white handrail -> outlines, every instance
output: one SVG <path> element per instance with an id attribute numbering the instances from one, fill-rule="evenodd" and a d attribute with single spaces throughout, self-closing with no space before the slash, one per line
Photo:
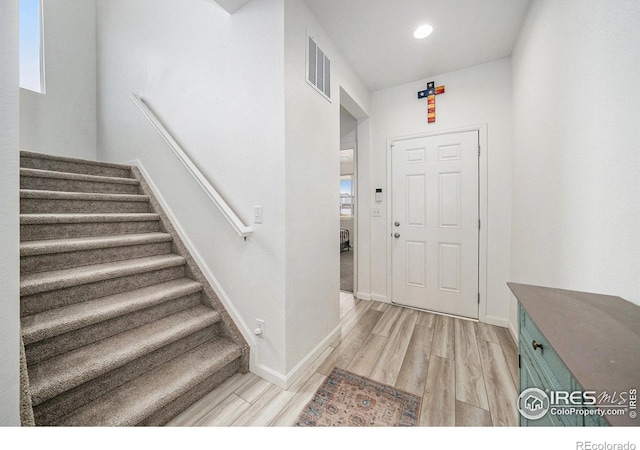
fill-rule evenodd
<path id="1" fill-rule="evenodd" d="M 253 234 L 254 229 L 246 226 L 200 171 L 193 163 L 175 140 L 142 98 L 134 94 L 130 94 L 132 100 L 162 137 L 187 169 L 199 184 L 211 200 L 217 207 L 238 234 L 245 239 Z"/>

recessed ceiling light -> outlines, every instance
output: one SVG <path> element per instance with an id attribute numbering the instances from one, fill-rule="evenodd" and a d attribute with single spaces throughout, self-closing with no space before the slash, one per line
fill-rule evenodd
<path id="1" fill-rule="evenodd" d="M 423 39 L 430 35 L 433 31 L 433 27 L 429 25 L 423 25 L 419 27 L 418 27 L 414 33 L 415 38 L 419 39 Z"/>

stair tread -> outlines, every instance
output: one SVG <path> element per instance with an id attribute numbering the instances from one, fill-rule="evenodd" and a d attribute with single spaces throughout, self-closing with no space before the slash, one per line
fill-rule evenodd
<path id="1" fill-rule="evenodd" d="M 154 243 L 171 241 L 172 238 L 170 234 L 158 232 L 148 233 L 108 236 L 97 236 L 76 238 L 44 240 L 38 241 L 28 241 L 20 243 L 20 256 L 26 256 L 60 253 L 93 249 L 98 249 Z"/>
<path id="2" fill-rule="evenodd" d="M 140 184 L 138 180 L 133 178 L 111 177 L 107 176 L 91 175 L 69 172 L 62 172 L 42 169 L 20 168 L 20 176 L 31 177 L 58 179 L 80 181 L 85 181 L 101 183 L 121 184 L 136 185 Z"/>
<path id="3" fill-rule="evenodd" d="M 130 170 L 131 166 L 121 164 L 91 160 L 80 159 L 76 158 L 67 157 L 51 155 L 47 154 L 39 153 L 27 150 L 20 150 L 20 156 L 22 157 L 42 159 L 72 163 L 113 168 L 126 170 Z"/>
<path id="4" fill-rule="evenodd" d="M 140 194 L 121 194 L 99 193 L 73 192 L 38 190 L 26 189 L 20 189 L 20 199 L 39 199 L 62 200 L 82 200 L 128 202 L 149 202 L 149 196 Z"/>
<path id="5" fill-rule="evenodd" d="M 30 385 L 34 406 L 57 395 L 135 360 L 160 348 L 220 321 L 220 313 L 203 305 L 200 305 L 142 326 L 65 353 L 29 368 Z"/>
<path id="6" fill-rule="evenodd" d="M 202 291 L 202 284 L 187 278 L 183 278 L 167 282 L 67 306 L 27 316 L 21 319 L 21 328 L 23 340 L 26 345 L 117 317 L 198 292 Z"/>
<path id="7" fill-rule="evenodd" d="M 20 214 L 20 223 L 24 225 L 29 224 L 75 223 L 89 223 L 112 222 L 141 221 L 154 221 L 160 219 L 160 215 L 155 213 L 92 213 L 88 214 L 82 213 L 42 213 L 38 214 Z"/>
<path id="8" fill-rule="evenodd" d="M 162 255 L 121 261 L 76 267 L 69 269 L 63 269 L 46 272 L 22 274 L 20 284 L 20 292 L 22 296 L 105 280 L 155 270 L 182 265 L 187 261 L 184 257 L 173 254 Z"/>
<path id="9" fill-rule="evenodd" d="M 170 361 L 150 372 L 120 387 L 91 403 L 80 408 L 61 420 L 57 425 L 70 426 L 133 426 L 180 396 L 242 355 L 242 351 L 239 346 L 221 337 L 217 337 Z"/>

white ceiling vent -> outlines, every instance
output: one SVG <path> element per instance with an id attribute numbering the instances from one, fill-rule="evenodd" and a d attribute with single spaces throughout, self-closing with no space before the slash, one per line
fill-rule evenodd
<path id="1" fill-rule="evenodd" d="M 311 85 L 329 101 L 331 97 L 331 69 L 331 64 L 329 59 L 321 49 L 317 45 L 315 41 L 309 35 L 308 39 L 307 54 L 307 82 Z"/>

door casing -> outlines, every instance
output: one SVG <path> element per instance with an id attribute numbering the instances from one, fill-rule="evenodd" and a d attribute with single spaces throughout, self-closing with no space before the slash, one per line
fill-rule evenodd
<path id="1" fill-rule="evenodd" d="M 340 150 L 344 150 L 353 149 L 353 188 L 354 201 L 352 204 L 354 227 L 354 235 L 352 241 L 352 245 L 354 253 L 353 256 L 353 279 L 354 277 L 353 294 L 357 299 L 358 285 L 358 218 L 359 213 L 358 202 L 359 198 L 358 193 L 358 147 L 357 132 L 356 135 L 356 141 L 341 143 Z"/>

